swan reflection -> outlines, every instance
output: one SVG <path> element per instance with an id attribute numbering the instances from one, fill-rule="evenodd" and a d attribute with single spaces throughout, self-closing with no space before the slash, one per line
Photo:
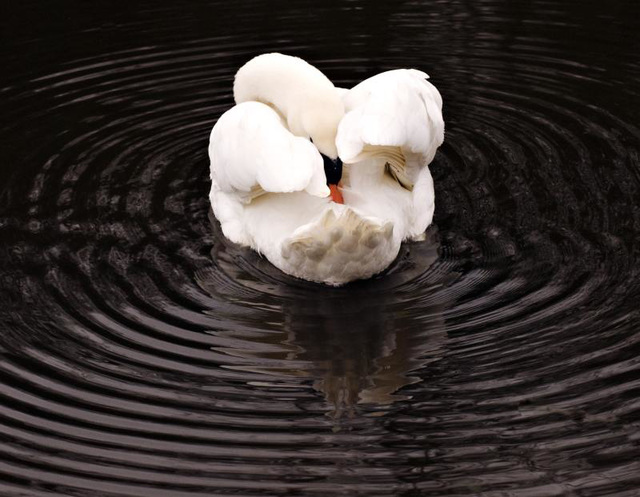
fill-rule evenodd
<path id="1" fill-rule="evenodd" d="M 265 261 L 249 251 L 240 252 L 223 242 L 214 248 L 214 260 L 230 279 L 225 286 L 204 276 L 200 278 L 201 287 L 214 294 L 224 293 L 227 298 L 238 305 L 237 315 L 238 329 L 212 332 L 216 342 L 215 350 L 233 359 L 224 367 L 269 375 L 264 384 L 284 382 L 291 386 L 310 385 L 325 398 L 330 416 L 354 415 L 359 405 L 375 406 L 382 407 L 409 397 L 398 390 L 420 380 L 414 373 L 442 356 L 446 337 L 442 312 L 445 303 L 437 300 L 439 285 L 437 272 L 428 273 L 437 258 L 437 244 L 428 242 L 407 245 L 401 259 L 390 273 L 377 279 L 353 284 L 337 289 L 297 281 L 283 275 Z M 420 277 L 420 314 L 412 312 L 412 281 Z M 430 294 L 434 296 L 432 306 L 424 302 Z M 431 294 L 423 289 L 430 284 L 434 288 Z M 251 322 L 258 325 L 252 331 Z M 244 308 L 248 313 L 241 317 Z"/>

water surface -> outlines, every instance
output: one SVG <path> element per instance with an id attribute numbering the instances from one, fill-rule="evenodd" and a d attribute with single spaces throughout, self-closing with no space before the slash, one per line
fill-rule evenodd
<path id="1" fill-rule="evenodd" d="M 171 2 L 146 0 L 116 7 L 112 2 L 13 2 L 3 7 L 0 94 L 0 324 L 0 496 L 274 496 L 297 495 L 435 496 L 638 495 L 640 484 L 640 132 L 637 125 L 640 106 L 640 22 L 636 2 L 464 1 L 336 2 Z M 215 119 L 231 105 L 233 74 L 247 59 L 269 50 L 304 56 L 339 85 L 348 87 L 387 68 L 414 67 L 428 72 L 445 99 L 446 139 L 431 167 L 436 189 L 436 217 L 426 242 L 406 245 L 390 270 L 371 280 L 334 290 L 288 278 L 256 254 L 227 243 L 209 213 L 207 140 Z"/>

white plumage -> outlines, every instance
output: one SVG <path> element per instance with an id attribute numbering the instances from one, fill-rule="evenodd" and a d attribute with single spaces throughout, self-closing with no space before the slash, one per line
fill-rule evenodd
<path id="1" fill-rule="evenodd" d="M 262 102 L 273 107 L 281 114 L 290 132 L 297 136 L 311 138 L 319 151 L 332 158 L 336 158 L 337 154 L 335 142 L 337 127 L 344 114 L 344 105 L 333 84 L 323 73 L 300 58 L 288 56 L 277 53 L 271 53 L 255 57 L 243 66 L 236 74 L 234 85 L 234 98 L 237 103 L 252 101 Z"/>
<path id="2" fill-rule="evenodd" d="M 300 191 L 306 191 L 312 195 L 327 197 L 330 193 L 326 183 L 322 159 L 318 151 L 308 139 L 294 136 L 284 125 L 276 111 L 266 105 L 256 102 L 245 102 L 234 107 L 222 116 L 212 131 L 210 142 L 209 155 L 212 163 L 226 166 L 213 168 L 212 174 L 220 190 L 229 193 L 234 192 L 241 196 L 246 193 L 249 200 L 257 195 L 256 188 L 264 192 L 282 193 Z"/>
<path id="3" fill-rule="evenodd" d="M 437 149 L 444 139 L 444 124 L 441 111 L 442 107 L 442 99 L 436 88 L 429 81 L 426 73 L 412 69 L 399 69 L 385 72 L 369 78 L 345 93 L 343 99 L 347 113 L 341 121 L 337 138 L 337 147 L 342 160 L 349 163 L 357 162 L 368 156 L 366 146 L 400 147 L 402 154 L 418 154 L 419 160 L 414 165 L 418 168 L 431 162 Z"/>
<path id="4" fill-rule="evenodd" d="M 350 90 L 338 89 L 318 70 L 300 59 L 279 54 L 265 54 L 250 61 L 237 72 L 234 89 L 237 105 L 222 115 L 212 130 L 209 149 L 212 182 L 211 203 L 225 236 L 232 241 L 255 249 L 286 273 L 308 280 L 334 285 L 372 276 L 386 268 L 396 256 L 403 240 L 422 238 L 433 217 L 434 197 L 433 183 L 428 167 L 443 139 L 442 101 L 437 89 L 426 80 L 427 74 L 412 69 L 388 71 L 364 81 Z M 345 163 L 341 185 L 344 205 L 330 200 L 320 152 L 331 157 L 338 155 Z"/>

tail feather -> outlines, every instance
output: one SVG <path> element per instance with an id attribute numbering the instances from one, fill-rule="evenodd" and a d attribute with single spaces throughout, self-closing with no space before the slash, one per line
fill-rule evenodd
<path id="1" fill-rule="evenodd" d="M 292 234 L 283 244 L 281 253 L 286 272 L 305 279 L 324 282 L 335 285 L 340 285 L 355 279 L 367 278 L 381 271 L 396 257 L 399 247 L 393 236 L 393 224 L 389 222 L 381 222 L 371 218 L 362 217 L 350 208 L 341 205 L 342 209 L 328 209 L 319 220 L 301 227 Z"/>

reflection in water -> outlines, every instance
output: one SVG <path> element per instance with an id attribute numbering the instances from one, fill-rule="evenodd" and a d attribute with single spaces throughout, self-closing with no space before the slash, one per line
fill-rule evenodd
<path id="1" fill-rule="evenodd" d="M 0 129 L 0 496 L 144 497 L 342 495 L 391 496 L 636 496 L 640 487 L 640 309 L 640 131 L 638 121 L 640 75 L 637 1 L 460 0 L 247 2 L 139 0 L 119 9 L 103 2 L 5 2 L 1 23 Z M 387 68 L 416 67 L 428 72 L 443 94 L 447 136 L 430 168 L 435 181 L 437 242 L 408 245 L 385 275 L 341 289 L 324 289 L 282 275 L 256 253 L 225 245 L 209 221 L 207 139 L 216 118 L 232 105 L 231 84 L 237 67 L 264 50 L 303 56 L 345 88 Z"/>
<path id="2" fill-rule="evenodd" d="M 232 329 L 213 333 L 222 343 L 215 350 L 246 361 L 242 365 L 234 364 L 233 369 L 264 373 L 278 379 L 287 378 L 311 380 L 313 388 L 322 394 L 330 407 L 329 415 L 338 418 L 344 415 L 355 416 L 357 404 L 381 407 L 410 397 L 396 393 L 403 387 L 419 380 L 410 373 L 440 358 L 446 338 L 442 313 L 443 304 L 433 291 L 430 304 L 428 286 L 421 289 L 422 306 L 419 313 L 412 313 L 402 294 L 395 291 L 398 283 L 412 277 L 406 269 L 396 279 L 392 273 L 387 279 L 355 283 L 338 289 L 294 280 L 246 249 L 245 254 L 254 261 L 247 267 L 259 267 L 272 277 L 270 293 L 276 297 L 263 321 L 268 322 L 275 308 L 281 315 L 282 324 L 272 331 L 255 333 Z M 391 268 L 391 273 L 400 264 L 410 264 L 421 273 L 426 273 L 436 260 L 438 248 L 437 236 L 433 230 L 429 242 L 406 245 L 399 261 Z M 225 252 L 231 244 L 225 240 L 214 220 L 217 243 L 212 254 L 222 263 L 221 268 L 231 274 L 233 279 L 249 285 L 264 285 L 260 281 L 238 271 L 238 267 L 224 262 L 228 258 Z M 199 285 L 217 295 L 220 289 L 200 274 Z M 429 283 L 436 289 L 439 282 L 435 279 Z M 292 290 L 291 283 L 298 284 Z"/>

